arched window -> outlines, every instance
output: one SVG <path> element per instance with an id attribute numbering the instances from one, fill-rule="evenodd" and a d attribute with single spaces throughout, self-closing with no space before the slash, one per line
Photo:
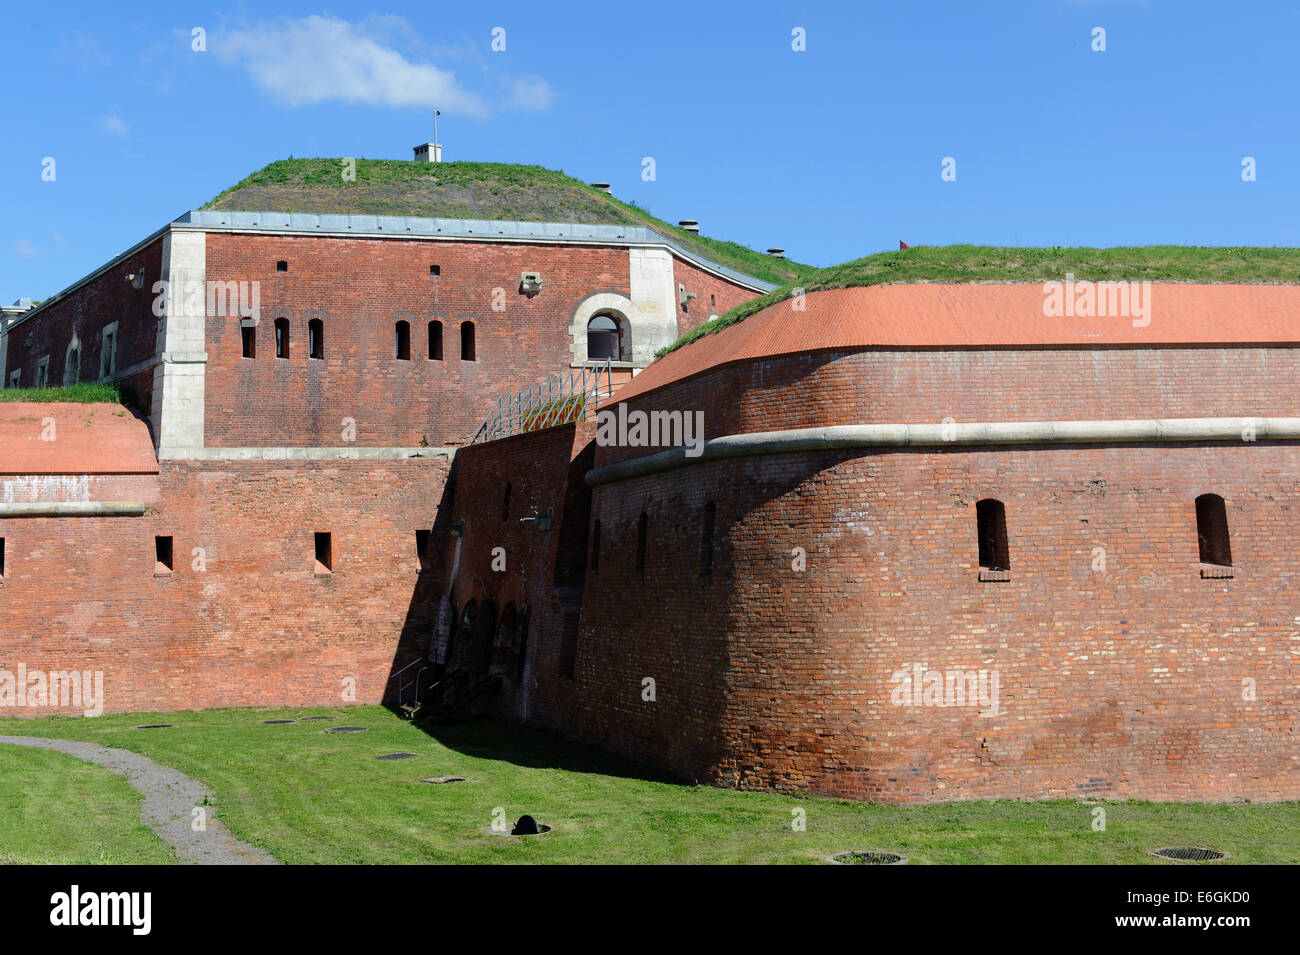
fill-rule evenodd
<path id="1" fill-rule="evenodd" d="M 1005 508 L 1002 502 L 994 499 L 985 499 L 977 502 L 977 511 L 979 562 L 981 569 L 993 571 L 1010 571 L 1009 550 L 1005 518 Z"/>
<path id="2" fill-rule="evenodd" d="M 443 327 L 441 321 L 434 320 L 428 323 L 428 360 L 443 360 Z"/>
<path id="3" fill-rule="evenodd" d="M 490 598 L 485 598 L 474 621 L 472 629 L 472 643 L 470 665 L 475 672 L 487 673 L 491 666 L 494 638 L 496 634 L 496 611 L 494 601 Z"/>
<path id="4" fill-rule="evenodd" d="M 466 321 L 461 324 L 461 359 L 465 361 L 476 361 L 475 336 L 475 330 L 473 321 Z"/>
<path id="5" fill-rule="evenodd" d="M 309 334 L 309 357 L 312 359 L 323 359 L 324 355 L 323 336 L 323 321 L 320 319 L 311 319 L 308 326 Z"/>
<path id="6" fill-rule="evenodd" d="M 290 355 L 290 328 L 288 319 L 281 317 L 274 321 L 276 358 L 288 359 Z"/>
<path id="7" fill-rule="evenodd" d="M 81 356 L 79 339 L 74 335 L 65 355 L 65 367 L 63 379 L 63 384 L 66 386 L 78 384 L 80 379 Z"/>
<path id="8" fill-rule="evenodd" d="M 1196 498 L 1195 502 L 1199 545 L 1199 558 L 1202 563 L 1228 567 L 1232 566 L 1228 524 L 1224 499 L 1216 494 L 1205 494 Z"/>
<path id="9" fill-rule="evenodd" d="M 601 529 L 601 523 L 598 518 L 594 523 L 592 532 L 591 545 L 590 568 L 593 573 L 598 572 L 599 566 Z"/>
<path id="10" fill-rule="evenodd" d="M 713 565 L 714 531 L 716 507 L 714 502 L 708 501 L 703 509 L 700 550 L 700 577 L 711 577 Z"/>
<path id="11" fill-rule="evenodd" d="M 530 609 L 525 606 L 519 619 L 515 626 L 515 635 L 513 647 L 513 657 L 511 663 L 511 680 L 516 683 L 522 683 L 525 669 Z"/>
<path id="12" fill-rule="evenodd" d="M 256 330 L 255 326 L 249 325 L 241 325 L 241 345 L 243 358 L 255 358 L 256 354 Z"/>
<path id="13" fill-rule="evenodd" d="M 461 617 L 453 635 L 451 651 L 449 653 L 449 666 L 454 667 L 468 666 L 473 654 L 473 638 L 475 627 L 479 614 L 478 602 L 472 599 L 465 604 L 461 613 Z"/>
<path id="14" fill-rule="evenodd" d="M 404 320 L 396 322 L 396 343 L 395 356 L 397 360 L 410 360 L 410 323 Z"/>
<path id="15" fill-rule="evenodd" d="M 646 559 L 648 524 L 648 515 L 643 511 L 638 518 L 635 569 L 639 572 L 644 572 Z"/>
<path id="16" fill-rule="evenodd" d="M 603 361 L 607 359 L 615 361 L 624 361 L 621 328 L 617 319 L 605 312 L 592 317 L 587 326 L 587 358 L 592 361 Z"/>
<path id="17" fill-rule="evenodd" d="M 566 679 L 573 680 L 576 674 L 576 658 L 578 646 L 581 616 L 576 613 L 564 614 L 561 629 L 561 635 L 559 651 L 559 670 L 560 676 Z"/>
<path id="18" fill-rule="evenodd" d="M 508 603 L 502 612 L 493 642 L 489 672 L 498 675 L 507 675 L 513 671 L 513 658 L 517 650 L 517 638 L 518 614 L 514 603 Z"/>

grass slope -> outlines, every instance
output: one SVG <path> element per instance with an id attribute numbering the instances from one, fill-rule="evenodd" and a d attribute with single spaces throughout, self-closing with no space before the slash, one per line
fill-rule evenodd
<path id="1" fill-rule="evenodd" d="M 6 722 L 6 732 L 81 739 L 133 750 L 202 780 L 215 792 L 218 817 L 240 838 L 265 848 L 286 863 L 818 863 L 831 853 L 853 849 L 886 849 L 906 854 L 913 863 L 1166 863 L 1148 856 L 1148 850 L 1167 845 L 1204 845 L 1228 850 L 1233 863 L 1300 863 L 1300 803 L 1253 805 L 1106 803 L 1107 830 L 1092 831 L 1093 805 L 1071 800 L 1026 803 L 1006 801 L 903 807 L 682 785 L 595 750 L 534 729 L 492 721 L 434 727 L 429 733 L 376 706 L 332 710 L 218 711 Z M 28 761 L 4 774 L 13 789 L 39 794 L 52 783 L 56 768 Z M 556 830 L 526 839 L 489 833 L 496 810 L 510 821 L 527 812 Z M 0 856 L 10 849 L 24 821 L 0 803 Z M 335 720 L 268 726 L 262 719 L 333 715 Z M 420 778 L 448 774 L 464 775 L 466 782 L 431 786 Z M 327 726 L 368 726 L 362 734 L 330 735 Z M 807 831 L 795 832 L 791 824 L 796 808 L 806 811 Z M 174 728 L 142 731 L 131 727 L 146 722 L 170 722 Z M 411 752 L 415 758 L 389 762 L 375 759 L 389 752 Z M 86 794 L 98 801 L 99 784 Z"/>
<path id="2" fill-rule="evenodd" d="M 67 387 L 35 388 L 8 388 L 0 389 L 0 401 L 50 403 L 54 402 L 123 404 L 123 397 L 116 386 L 105 384 L 79 384 Z"/>
<path id="3" fill-rule="evenodd" d="M 535 222 L 577 222 L 587 224 L 645 225 L 673 238 L 679 244 L 705 257 L 764 280 L 779 284 L 812 272 L 812 267 L 777 259 L 744 246 L 689 233 L 567 175 L 535 165 L 465 162 L 435 164 L 394 160 L 356 160 L 355 181 L 342 180 L 343 159 L 291 159 L 275 161 L 214 198 L 202 208 L 235 211 L 264 211 L 493 219 Z"/>
<path id="4" fill-rule="evenodd" d="M 1038 283 L 1063 280 L 1069 272 L 1079 281 L 1140 281 L 1218 284 L 1300 284 L 1300 248 L 1146 246 L 1103 248 L 1013 248 L 959 245 L 926 247 L 880 253 L 814 271 L 785 282 L 777 290 L 736 306 L 717 320 L 681 336 L 677 341 L 657 353 L 661 356 L 740 321 L 802 288 L 806 292 L 837 288 L 886 284 L 931 283 Z"/>
<path id="5" fill-rule="evenodd" d="M 61 753 L 0 745 L 0 864 L 158 864 L 176 861 L 173 850 L 140 821 L 142 796 L 125 779 L 105 769 Z M 0 721 L 0 733 L 9 734 L 9 723 Z"/>

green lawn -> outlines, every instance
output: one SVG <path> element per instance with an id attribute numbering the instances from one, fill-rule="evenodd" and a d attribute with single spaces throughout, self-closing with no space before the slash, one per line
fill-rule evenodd
<path id="1" fill-rule="evenodd" d="M 78 864 L 155 864 L 175 861 L 174 852 L 140 821 L 141 796 L 125 779 L 101 767 L 55 752 L 0 744 L 0 864 L 35 863 Z M 0 722 L 0 733 L 9 734 L 9 722 Z"/>
<path id="2" fill-rule="evenodd" d="M 1106 803 L 1107 831 L 1092 831 L 1093 805 L 1080 802 L 977 802 L 901 807 L 680 785 L 581 745 L 515 724 L 489 721 L 431 728 L 432 735 L 376 706 L 335 710 L 219 711 L 4 722 L 5 733 L 84 739 L 137 751 L 198 778 L 215 791 L 217 814 L 235 834 L 289 863 L 578 862 L 812 863 L 848 849 L 883 849 L 903 853 L 914 863 L 1166 863 L 1147 856 L 1148 850 L 1165 845 L 1204 845 L 1230 851 L 1232 863 L 1300 863 L 1300 803 L 1253 805 Z M 115 820 L 106 832 L 129 832 L 136 808 L 122 802 L 118 779 L 92 766 L 76 780 L 68 776 L 70 759 L 0 748 L 9 793 L 61 793 L 37 824 L 9 799 L 0 800 L 0 856 L 57 857 L 56 842 L 32 842 L 27 825 L 82 827 L 76 793 L 108 812 L 110 793 L 117 793 Z M 489 831 L 497 807 L 512 821 L 527 811 L 555 830 L 529 839 L 495 835 Z M 138 850 L 117 839 L 98 837 L 116 861 Z M 259 721 L 319 714 L 337 719 L 272 726 Z M 420 779 L 440 775 L 465 775 L 465 782 L 431 786 Z M 806 810 L 807 832 L 792 831 L 794 809 Z M 334 736 L 328 726 L 368 726 L 367 732 Z M 413 759 L 383 762 L 375 757 L 392 751 L 417 753 Z M 170 729 L 134 730 L 135 723 L 172 722 Z"/>

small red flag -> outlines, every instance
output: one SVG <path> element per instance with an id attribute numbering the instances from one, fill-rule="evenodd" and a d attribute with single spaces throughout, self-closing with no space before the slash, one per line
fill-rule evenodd
<path id="1" fill-rule="evenodd" d="M 899 244 L 899 249 L 902 250 L 908 249 L 911 247 L 900 239 Z"/>

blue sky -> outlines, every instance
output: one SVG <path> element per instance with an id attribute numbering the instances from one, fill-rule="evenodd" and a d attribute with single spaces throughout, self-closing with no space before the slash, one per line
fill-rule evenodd
<path id="1" fill-rule="evenodd" d="M 1300 18 L 1294 3 L 1262 2 L 1245 6 L 1184 0 L 1020 0 L 1016 2 L 719 2 L 446 4 L 398 0 L 380 7 L 177 3 L 139 0 L 131 5 L 45 3 L 18 7 L 7 16 L 6 147 L 0 151 L 0 301 L 47 297 L 164 224 L 274 159 L 295 155 L 410 159 L 410 146 L 432 137 L 432 105 L 438 104 L 445 159 L 539 163 L 589 181 L 598 179 L 665 219 L 696 218 L 705 233 L 758 247 L 783 246 L 794 259 L 823 265 L 910 244 L 1117 245 L 1160 243 L 1223 245 L 1300 245 L 1296 40 Z M 956 181 L 941 180 L 943 158 L 956 159 Z M 1256 160 L 1256 181 L 1242 181 L 1243 157 Z M 643 158 L 655 158 L 655 181 L 642 181 Z M 1105 52 L 1092 50 L 1094 27 L 1105 28 Z M 206 51 L 191 49 L 195 27 L 205 30 Z M 42 181 L 44 158 L 55 159 L 55 181 Z M 794 28 L 805 30 L 806 50 L 791 49 Z M 491 49 L 496 27 L 505 29 L 505 51 Z"/>

